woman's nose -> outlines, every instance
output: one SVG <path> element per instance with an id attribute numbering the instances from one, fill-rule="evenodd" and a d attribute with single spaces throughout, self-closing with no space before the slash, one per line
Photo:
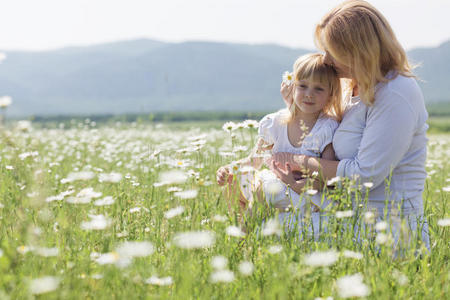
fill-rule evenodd
<path id="1" fill-rule="evenodd" d="M 333 65 L 333 61 L 330 55 L 328 54 L 330 53 L 326 53 L 324 57 L 324 63 L 327 65 L 331 65 L 331 66 Z"/>

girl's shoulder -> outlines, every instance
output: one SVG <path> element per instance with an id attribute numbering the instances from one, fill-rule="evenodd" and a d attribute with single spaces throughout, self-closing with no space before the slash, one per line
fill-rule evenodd
<path id="1" fill-rule="evenodd" d="M 259 123 L 260 128 L 263 127 L 268 127 L 277 126 L 285 124 L 288 117 L 289 117 L 289 113 L 287 109 L 283 109 L 276 112 L 272 113 L 271 113 L 263 117 Z"/>
<path id="2" fill-rule="evenodd" d="M 285 121 L 288 116 L 288 110 L 280 110 L 280 111 L 273 113 L 267 115 L 263 117 L 259 123 L 258 133 L 260 137 L 268 143 L 273 144 L 278 138 L 282 131 L 282 128 L 287 125 Z"/>
<path id="3" fill-rule="evenodd" d="M 339 124 L 337 120 L 329 116 L 321 115 L 316 122 L 313 129 L 303 142 L 303 147 L 311 153 L 315 153 L 316 156 L 320 156 L 320 155 L 324 150 L 327 145 L 331 144 L 335 132 Z"/>
<path id="4" fill-rule="evenodd" d="M 337 128 L 339 126 L 339 122 L 333 117 L 324 114 L 320 116 L 317 121 L 316 124 L 319 130 L 320 129 L 325 130 L 330 129 L 334 132 Z"/>

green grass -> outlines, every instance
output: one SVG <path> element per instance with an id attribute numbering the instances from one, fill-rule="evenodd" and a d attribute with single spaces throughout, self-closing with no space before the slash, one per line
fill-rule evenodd
<path id="1" fill-rule="evenodd" d="M 450 275 L 449 227 L 438 226 L 437 221 L 449 217 L 448 191 L 449 183 L 448 158 L 450 135 L 430 135 L 427 169 L 429 174 L 424 195 L 426 216 L 430 226 L 431 252 L 418 259 L 415 248 L 406 249 L 401 257 L 393 258 L 390 246 L 375 244 L 373 233 L 364 234 L 360 242 L 354 242 L 352 231 L 343 230 L 349 223 L 362 221 L 356 218 L 332 219 L 328 233 L 324 233 L 319 241 L 306 237 L 299 241 L 297 233 L 261 237 L 261 223 L 275 212 L 262 206 L 248 222 L 249 233 L 243 238 L 226 235 L 226 227 L 238 224 L 236 215 L 228 213 L 223 189 L 215 185 L 215 172 L 218 167 L 247 153 L 237 153 L 234 158 L 220 156 L 220 152 L 231 152 L 232 144 L 250 146 L 256 132 L 248 129 L 236 130 L 234 139 L 220 129 L 221 123 L 201 123 L 153 124 L 106 124 L 99 127 L 86 124 L 71 124 L 72 129 L 41 128 L 37 126 L 30 133 L 3 129 L 0 150 L 0 298 L 25 299 L 31 298 L 31 280 L 51 275 L 61 281 L 54 290 L 36 297 L 44 299 L 258 299 L 311 299 L 331 296 L 338 300 L 337 281 L 342 276 L 361 273 L 364 283 L 370 290 L 369 299 L 444 299 L 449 297 Z M 150 241 L 155 249 L 151 255 L 134 258 L 129 266 L 121 268 L 113 264 L 100 265 L 91 255 L 113 252 L 123 241 Z M 183 190 L 196 189 L 199 195 L 192 199 L 183 199 L 167 190 L 168 186 L 155 187 L 161 172 L 175 169 L 190 175 L 185 183 L 173 185 Z M 215 242 L 211 247 L 187 250 L 177 247 L 173 239 L 176 234 L 189 231 L 208 231 L 215 234 Z M 305 264 L 304 257 L 312 251 L 330 251 L 341 253 L 347 249 L 363 254 L 362 260 L 342 257 L 328 267 L 313 267 Z M 66 200 L 88 186 L 103 194 L 100 198 L 111 195 L 115 201 L 111 206 L 94 206 L 95 199 L 86 204 L 71 204 Z M 234 273 L 234 281 L 227 283 L 211 283 L 212 258 L 219 255 L 228 258 L 227 268 Z M 102 214 L 111 219 L 111 225 L 103 230 L 82 230 L 81 223 L 89 220 L 89 214 Z M 93 172 L 94 178 L 63 183 L 61 179 L 81 170 Z M 98 174 L 111 172 L 123 174 L 122 181 L 115 183 L 99 182 Z M 172 278 L 173 284 L 161 286 L 144 283 L 153 275 Z M 242 261 L 252 261 L 255 270 L 249 277 L 241 275 L 237 268 Z M 191 151 L 176 151 L 193 146 L 193 137 L 202 135 L 206 143 Z M 170 219 L 164 217 L 165 211 L 183 205 L 185 212 Z M 38 247 L 58 248 L 58 255 L 46 257 L 39 254 Z M 45 202 L 46 198 L 73 189 L 74 193 L 59 201 Z M 341 200 L 347 197 L 346 189 L 331 192 Z M 269 251 L 273 245 L 282 245 L 282 251 L 274 254 Z M 217 221 L 216 215 L 225 216 L 225 222 Z M 345 200 L 337 209 L 344 210 Z M 24 253 L 25 246 L 33 250 Z M 20 154 L 35 152 L 27 157 Z"/>
<path id="2" fill-rule="evenodd" d="M 440 117 L 431 117 L 428 121 L 429 127 L 430 125 L 428 132 L 431 133 L 450 133 L 450 117 L 448 116 L 444 116 Z"/>

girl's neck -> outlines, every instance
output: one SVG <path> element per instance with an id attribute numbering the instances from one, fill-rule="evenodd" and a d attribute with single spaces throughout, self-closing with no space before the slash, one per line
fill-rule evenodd
<path id="1" fill-rule="evenodd" d="M 305 113 L 299 110 L 296 113 L 294 118 L 293 121 L 298 122 L 302 121 L 306 124 L 311 124 L 316 122 L 319 117 L 321 113 L 321 111 L 320 111 L 316 113 Z"/>

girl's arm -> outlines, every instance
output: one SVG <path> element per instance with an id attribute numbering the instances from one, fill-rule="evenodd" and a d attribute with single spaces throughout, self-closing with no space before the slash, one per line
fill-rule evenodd
<path id="1" fill-rule="evenodd" d="M 324 183 L 332 178 L 336 177 L 337 169 L 339 161 L 334 160 L 327 157 L 320 158 L 303 155 L 299 155 L 288 153 L 283 153 L 279 152 L 274 154 L 272 158 L 278 168 L 281 168 L 288 163 L 294 171 L 301 171 L 303 174 L 311 176 L 315 172 L 319 173 L 319 177 Z"/>
<path id="2" fill-rule="evenodd" d="M 295 182 L 290 178 L 289 174 L 284 173 L 280 171 L 277 167 L 277 175 L 281 176 L 280 178 L 283 182 L 286 180 L 290 183 L 284 182 L 291 185 L 292 190 L 299 194 L 304 193 L 307 186 L 308 182 L 311 183 L 310 188 L 318 191 L 322 190 L 324 185 L 324 181 L 319 178 L 307 178 L 299 180 Z M 335 160 L 335 153 L 331 143 L 327 145 L 322 153 L 322 162 L 324 158 L 325 159 L 331 161 Z M 290 170 L 291 175 L 293 170 Z"/>
<path id="3" fill-rule="evenodd" d="M 289 109 L 293 102 L 293 90 L 294 84 L 287 85 L 287 84 L 283 82 L 281 83 L 280 92 L 281 94 L 284 102 L 285 102 L 287 108 Z"/>
<path id="4" fill-rule="evenodd" d="M 263 139 L 259 138 L 254 149 L 252 151 L 249 156 L 238 161 L 233 164 L 236 164 L 240 166 L 240 167 L 245 166 L 250 166 L 256 169 L 260 169 L 261 167 L 264 162 L 264 155 L 263 157 L 264 152 L 272 149 L 274 145 L 267 145 L 267 144 Z"/>
<path id="5" fill-rule="evenodd" d="M 233 166 L 238 166 L 238 168 L 245 166 L 250 166 L 256 169 L 260 169 L 264 161 L 264 156 L 263 158 L 264 151 L 271 150 L 273 147 L 273 145 L 268 145 L 264 140 L 260 138 L 257 143 L 251 154 L 247 157 L 230 164 L 221 167 L 217 170 L 216 177 L 217 183 L 221 186 L 228 182 L 230 184 L 232 180 L 232 176 L 230 176 L 233 172 Z"/>

